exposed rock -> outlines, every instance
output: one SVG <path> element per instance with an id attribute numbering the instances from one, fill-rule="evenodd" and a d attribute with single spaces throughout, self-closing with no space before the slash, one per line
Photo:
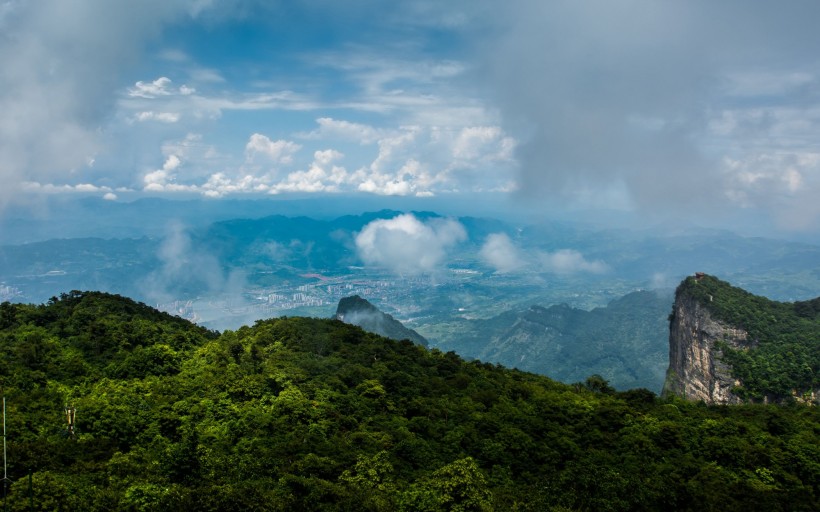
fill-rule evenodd
<path id="1" fill-rule="evenodd" d="M 742 383 L 731 376 L 731 368 L 721 360 L 722 352 L 717 345 L 721 342 L 735 349 L 744 349 L 749 347 L 748 336 L 746 332 L 713 319 L 709 311 L 694 298 L 679 290 L 676 296 L 670 321 L 669 354 L 669 366 L 663 391 L 664 395 L 672 394 L 691 400 L 702 400 L 707 403 L 718 404 L 738 404 L 744 401 L 731 391 Z"/>
<path id="2" fill-rule="evenodd" d="M 356 325 L 367 331 L 396 340 L 406 339 L 423 346 L 428 346 L 427 340 L 415 331 L 406 327 L 392 316 L 381 311 L 367 300 L 356 295 L 349 297 L 342 298 L 339 303 L 334 318 L 349 324 Z"/>

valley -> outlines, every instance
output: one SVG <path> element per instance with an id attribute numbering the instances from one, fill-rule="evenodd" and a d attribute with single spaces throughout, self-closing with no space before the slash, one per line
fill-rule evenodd
<path id="1" fill-rule="evenodd" d="M 211 329 L 236 329 L 262 319 L 284 316 L 331 317 L 340 299 L 358 294 L 426 338 L 432 347 L 469 357 L 548 375 L 565 382 L 578 382 L 593 374 L 601 375 L 618 389 L 641 387 L 660 392 L 668 359 L 666 317 L 671 309 L 673 284 L 696 269 L 722 275 L 755 293 L 786 301 L 812 298 L 820 287 L 820 247 L 811 244 L 745 237 L 704 229 L 640 231 L 607 230 L 566 222 L 527 224 L 477 217 L 446 217 L 433 212 L 378 211 L 327 218 L 274 216 L 221 220 L 192 228 L 170 220 L 163 236 L 145 235 L 138 238 L 66 238 L 0 247 L 0 292 L 11 302 L 42 302 L 70 290 L 97 290 L 128 296 Z M 369 231 L 388 249 L 398 236 L 398 247 L 383 254 L 366 252 L 377 247 L 363 245 L 362 233 Z M 418 263 L 432 258 L 433 264 L 422 266 Z"/>

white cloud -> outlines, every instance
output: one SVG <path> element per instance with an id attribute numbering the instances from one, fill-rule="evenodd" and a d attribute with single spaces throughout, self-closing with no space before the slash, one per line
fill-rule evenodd
<path id="1" fill-rule="evenodd" d="M 314 161 L 306 171 L 297 171 L 289 174 L 285 179 L 269 188 L 269 192 L 273 194 L 284 192 L 306 192 L 310 193 L 323 192 L 339 192 L 342 185 L 350 179 L 346 170 L 340 166 L 332 165 L 336 161 L 344 157 L 343 153 L 333 150 L 322 150 L 314 152 Z"/>
<path id="2" fill-rule="evenodd" d="M 175 123 L 179 121 L 181 117 L 180 113 L 145 111 L 135 114 L 135 119 L 140 122 L 152 121 L 156 121 L 164 123 Z"/>
<path id="3" fill-rule="evenodd" d="M 600 274 L 609 271 L 609 266 L 601 260 L 590 261 L 579 251 L 572 249 L 563 249 L 552 252 L 542 251 L 532 251 L 528 253 L 521 251 L 505 233 L 495 233 L 488 235 L 479 252 L 479 257 L 487 264 L 495 268 L 497 272 L 503 273 L 519 271 L 526 269 L 538 272 L 544 272 L 563 275 L 579 273 L 587 273 Z"/>
<path id="4" fill-rule="evenodd" d="M 606 273 L 610 269 L 605 263 L 599 260 L 591 261 L 587 260 L 580 252 L 570 249 L 564 249 L 553 252 L 547 252 L 539 253 L 538 258 L 540 264 L 541 270 L 557 274 L 570 274 L 582 272 L 597 274 Z"/>
<path id="5" fill-rule="evenodd" d="M 288 172 L 284 168 L 297 166 L 302 145 L 286 139 L 272 140 L 262 133 L 253 133 L 244 147 L 246 161 L 241 166 L 218 155 L 213 148 L 203 143 L 201 135 L 189 134 L 182 140 L 170 141 L 163 145 L 163 155 L 186 160 L 188 172 L 185 187 L 170 178 L 170 169 L 160 169 L 142 177 L 151 191 L 196 191 L 214 197 L 240 193 L 270 193 L 275 194 L 291 192 L 313 193 L 354 191 L 385 195 L 428 197 L 438 193 L 460 190 L 506 190 L 510 188 L 509 169 L 502 160 L 508 157 L 512 141 L 497 127 L 468 127 L 455 130 L 415 126 L 407 126 L 393 131 L 381 130 L 377 142 L 378 152 L 370 162 L 350 172 L 338 162 L 347 156 L 335 148 L 314 150 L 312 162 L 305 162 L 301 168 Z M 323 125 L 348 129 L 348 133 L 376 137 L 376 132 L 369 132 L 366 125 L 333 122 Z M 354 149 L 355 156 L 366 161 L 367 155 Z M 218 161 L 223 162 L 216 173 L 214 163 Z M 496 173 L 490 180 L 485 173 Z M 196 169 L 199 175 L 190 175 Z M 414 156 L 425 156 L 423 160 Z M 210 169 L 206 174 L 200 171 Z"/>
<path id="6" fill-rule="evenodd" d="M 276 164 L 290 164 L 293 160 L 293 155 L 301 149 L 301 145 L 295 143 L 290 141 L 282 140 L 271 141 L 267 136 L 257 133 L 251 135 L 245 149 L 248 160 L 253 160 L 256 155 L 263 155 Z"/>
<path id="7" fill-rule="evenodd" d="M 88 183 L 82 183 L 74 185 L 63 184 L 59 185 L 48 183 L 44 184 L 34 181 L 29 181 L 21 183 L 21 188 L 24 192 L 33 193 L 58 194 L 63 193 L 99 193 L 103 192 L 110 193 L 112 189 L 106 186 L 99 186 Z"/>
<path id="8" fill-rule="evenodd" d="M 330 164 L 343 158 L 344 156 L 341 152 L 331 149 L 326 150 L 316 151 L 314 154 L 314 161 L 319 164 L 325 166 Z"/>
<path id="9" fill-rule="evenodd" d="M 447 219 L 431 219 L 425 224 L 411 214 L 403 214 L 391 219 L 379 219 L 367 224 L 355 238 L 357 253 L 363 262 L 369 265 L 387 268 L 396 273 L 419 273 L 436 271 L 445 261 L 449 250 L 467 238 L 466 232 L 463 226 L 455 220 Z"/>
<path id="10" fill-rule="evenodd" d="M 359 181 L 357 187 L 359 191 L 383 195 L 390 195 L 405 196 L 409 195 L 424 196 L 434 195 L 431 189 L 438 179 L 429 173 L 417 160 L 409 159 L 396 173 L 382 173 L 372 168 L 368 171 L 363 169 L 354 174 L 354 179 Z"/>
<path id="11" fill-rule="evenodd" d="M 519 251 L 505 233 L 495 233 L 488 235 L 479 253 L 483 261 L 495 268 L 498 272 L 503 273 L 511 272 L 520 269 L 525 263 Z"/>
<path id="12" fill-rule="evenodd" d="M 379 140 L 383 135 L 383 131 L 378 130 L 371 126 L 327 117 L 323 117 L 316 120 L 319 125 L 318 129 L 308 133 L 301 134 L 301 137 L 307 139 L 318 139 L 322 140 L 335 139 L 354 142 L 362 145 L 372 144 Z"/>
<path id="13" fill-rule="evenodd" d="M 192 190 L 197 191 L 208 197 L 221 197 L 227 195 L 241 193 L 264 193 L 270 189 L 265 178 L 261 178 L 248 174 L 232 179 L 222 172 L 212 174 L 208 179 L 206 183 L 200 187 L 193 187 Z"/>
<path id="14" fill-rule="evenodd" d="M 176 179 L 174 172 L 180 165 L 182 160 L 176 155 L 169 155 L 165 161 L 162 168 L 147 173 L 143 178 L 144 190 L 153 192 L 172 191 L 178 191 L 187 190 L 190 188 L 182 186 L 172 182 Z"/>
<path id="15" fill-rule="evenodd" d="M 132 97 L 137 97 L 150 99 L 159 96 L 166 96 L 172 94 L 168 87 L 171 83 L 170 79 L 166 77 L 161 77 L 151 82 L 138 81 L 133 88 L 129 89 L 128 95 Z"/>
<path id="16" fill-rule="evenodd" d="M 178 88 L 172 87 L 172 80 L 166 77 L 161 77 L 153 81 L 149 82 L 137 81 L 133 87 L 128 90 L 128 96 L 135 98 L 153 99 L 164 96 L 179 95 L 188 95 L 193 94 L 196 90 L 184 84 Z"/>

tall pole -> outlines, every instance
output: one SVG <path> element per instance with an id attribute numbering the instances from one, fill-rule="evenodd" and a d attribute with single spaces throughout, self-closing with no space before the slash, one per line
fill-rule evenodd
<path id="1" fill-rule="evenodd" d="M 7 469 L 6 446 L 6 403 L 5 396 L 2 397 L 3 407 L 3 452 L 4 470 L 4 474 L 3 481 L 6 482 L 7 478 Z"/>
<path id="2" fill-rule="evenodd" d="M 4 393 L 4 389 L 2 398 L 3 408 L 3 460 L 4 466 L 3 489 L 3 508 L 4 512 L 6 512 L 6 499 L 8 479 L 7 478 L 7 468 L 6 445 L 6 402 Z"/>

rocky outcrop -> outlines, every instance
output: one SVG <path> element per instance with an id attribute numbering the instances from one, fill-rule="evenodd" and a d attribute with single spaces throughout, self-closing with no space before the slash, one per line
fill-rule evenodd
<path id="1" fill-rule="evenodd" d="M 415 331 L 406 327 L 392 316 L 381 311 L 367 300 L 356 295 L 349 297 L 342 298 L 339 303 L 334 318 L 349 324 L 356 325 L 369 332 L 399 341 L 406 339 L 423 346 L 428 346 L 427 340 Z"/>
<path id="2" fill-rule="evenodd" d="M 747 332 L 714 319 L 706 307 L 698 299 L 687 293 L 683 288 L 678 288 L 670 321 L 669 352 L 669 365 L 663 391 L 664 396 L 670 394 L 697 401 L 701 400 L 711 404 L 743 404 L 743 400 L 732 391 L 743 383 L 732 377 L 730 366 L 723 362 L 721 346 L 745 350 L 753 347 L 754 343 L 749 338 Z"/>

